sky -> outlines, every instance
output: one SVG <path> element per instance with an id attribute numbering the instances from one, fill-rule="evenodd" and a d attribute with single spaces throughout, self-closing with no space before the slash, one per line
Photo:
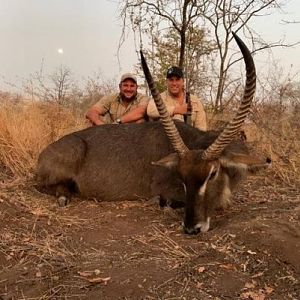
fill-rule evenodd
<path id="1" fill-rule="evenodd" d="M 68 66 L 77 79 L 85 78 L 100 70 L 106 79 L 118 79 L 122 73 L 133 71 L 135 65 L 138 61 L 133 35 L 129 35 L 126 41 L 121 48 L 119 58 L 117 52 L 122 27 L 121 20 L 117 18 L 119 13 L 117 0 L 0 0 L 0 35 L 1 39 L 0 52 L 0 89 L 5 90 L 7 86 L 4 82 L 11 82 L 17 85 L 24 79 L 29 78 L 30 74 L 39 71 L 43 62 L 44 72 L 50 74 L 61 65 Z M 256 31 L 267 41 L 276 41 L 284 38 L 286 43 L 292 43 L 300 41 L 300 23 L 287 25 L 281 20 L 300 21 L 300 0 L 290 0 L 285 9 L 286 14 L 268 16 L 257 19 L 252 24 Z M 273 58 L 285 67 L 294 64 L 293 70 L 300 70 L 300 45 L 293 48 L 277 49 L 273 51 Z M 262 64 L 267 60 L 266 56 L 260 54 L 256 59 Z"/>

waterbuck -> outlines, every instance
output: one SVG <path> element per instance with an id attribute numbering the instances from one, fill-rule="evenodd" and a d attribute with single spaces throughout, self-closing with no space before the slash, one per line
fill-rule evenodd
<path id="1" fill-rule="evenodd" d="M 204 132 L 181 122 L 175 122 L 170 118 L 155 86 L 144 57 L 141 52 L 142 65 L 146 79 L 161 116 L 161 122 L 152 122 L 141 124 L 103 125 L 89 128 L 69 134 L 46 147 L 39 156 L 37 168 L 37 176 L 40 186 L 57 195 L 60 205 L 65 205 L 72 194 L 76 192 L 83 197 L 91 197 L 107 201 L 126 200 L 158 196 L 170 203 L 183 203 L 185 209 L 184 220 L 184 231 L 190 234 L 207 231 L 210 226 L 210 219 L 215 207 L 227 205 L 232 190 L 236 185 L 248 172 L 265 166 L 267 162 L 250 155 L 244 142 L 237 138 L 238 132 L 248 113 L 255 90 L 256 79 L 254 62 L 249 51 L 245 45 L 235 34 L 234 36 L 243 54 L 247 76 L 244 93 L 240 106 L 234 118 L 220 134 L 212 131 Z"/>

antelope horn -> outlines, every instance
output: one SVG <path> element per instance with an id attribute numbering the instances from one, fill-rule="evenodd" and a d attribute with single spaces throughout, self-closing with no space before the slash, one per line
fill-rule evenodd
<path id="1" fill-rule="evenodd" d="M 148 85 L 157 108 L 164 128 L 167 136 L 171 144 L 176 152 L 181 156 L 188 150 L 187 146 L 184 143 L 177 129 L 173 120 L 170 116 L 162 99 L 159 92 L 156 87 L 153 79 L 142 51 L 140 51 L 142 68 Z"/>
<path id="2" fill-rule="evenodd" d="M 240 105 L 238 110 L 235 116 L 231 122 L 226 126 L 222 132 L 214 142 L 203 152 L 202 157 L 205 160 L 211 160 L 220 157 L 221 153 L 226 146 L 233 140 L 234 136 L 238 133 L 250 110 L 250 108 L 254 95 L 256 87 L 256 78 L 255 65 L 253 59 L 249 50 L 240 38 L 234 33 L 232 33 L 243 55 L 244 60 L 246 67 L 246 81 L 244 90 L 244 94 Z"/>

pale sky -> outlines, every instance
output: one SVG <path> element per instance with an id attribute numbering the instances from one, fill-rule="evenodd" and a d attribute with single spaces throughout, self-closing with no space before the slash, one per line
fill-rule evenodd
<path id="1" fill-rule="evenodd" d="M 0 88 L 3 88 L 3 78 L 7 81 L 16 82 L 28 78 L 30 73 L 40 70 L 42 59 L 44 63 L 45 73 L 51 73 L 62 64 L 68 66 L 77 78 L 86 77 L 100 69 L 107 79 L 118 78 L 121 73 L 132 71 L 138 60 L 132 34 L 121 48 L 120 65 L 117 56 L 117 49 L 121 33 L 121 22 L 118 18 L 117 1 L 101 0 L 0 0 L 0 35 L 1 39 L 0 52 Z M 300 0 L 290 0 L 285 10 L 288 14 L 284 15 L 270 16 L 257 19 L 254 23 L 255 30 L 267 41 L 273 41 L 285 38 L 286 43 L 293 43 L 300 40 L 300 24 L 283 25 L 281 20 L 300 20 Z M 291 49 L 274 50 L 274 58 L 283 65 L 287 66 L 293 63 L 295 70 L 300 70 L 300 45 Z M 257 59 L 262 62 L 266 59 L 260 55 Z"/>

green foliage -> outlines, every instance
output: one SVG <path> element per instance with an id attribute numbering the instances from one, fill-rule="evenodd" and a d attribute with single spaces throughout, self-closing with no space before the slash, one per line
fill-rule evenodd
<path id="1" fill-rule="evenodd" d="M 157 29 L 155 34 L 153 30 L 146 32 L 151 34 L 151 41 L 148 49 L 144 50 L 144 54 L 152 71 L 159 90 L 165 90 L 165 85 L 166 71 L 171 66 L 179 66 L 180 46 L 180 37 L 177 31 L 173 28 L 162 31 Z M 187 80 L 187 84 L 190 91 L 195 92 L 206 82 L 204 74 L 205 74 L 206 68 L 203 57 L 208 55 L 216 49 L 216 45 L 207 39 L 205 30 L 197 26 L 191 26 L 187 28 L 185 54 L 186 57 L 184 66 L 184 70 Z"/>

